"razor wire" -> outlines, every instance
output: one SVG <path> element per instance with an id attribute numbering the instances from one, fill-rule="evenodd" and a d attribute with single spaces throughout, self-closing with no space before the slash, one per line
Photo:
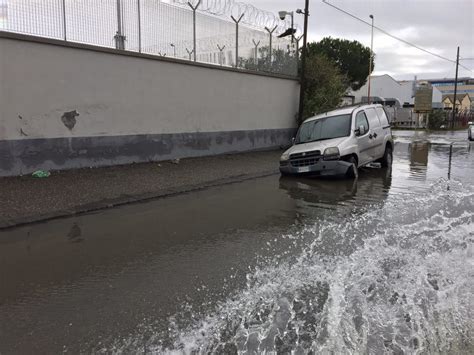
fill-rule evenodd
<path id="1" fill-rule="evenodd" d="M 232 17 L 238 18 L 243 14 L 242 23 L 262 30 L 266 27 L 271 28 L 277 27 L 277 33 L 280 33 L 287 29 L 291 24 L 289 19 L 282 20 L 272 12 L 260 9 L 250 4 L 231 0 L 172 0 L 172 4 L 177 4 L 181 6 L 188 6 L 188 2 L 195 6 L 199 4 L 198 11 L 205 12 L 216 16 L 227 17 L 234 16 Z"/>
<path id="2" fill-rule="evenodd" d="M 125 50 L 194 61 L 194 43 L 196 50 L 196 61 L 213 64 L 238 67 L 242 61 L 244 69 L 261 70 L 258 66 L 250 68 L 249 63 L 268 62 L 268 53 L 264 51 L 270 41 L 269 34 L 263 27 L 277 28 L 272 37 L 273 51 L 279 55 L 293 51 L 294 62 L 298 59 L 289 37 L 277 38 L 278 28 L 285 30 L 289 20 L 282 21 L 270 12 L 260 10 L 250 5 L 230 0 L 202 0 L 198 7 L 194 23 L 193 13 L 186 0 L 4 0 L 0 0 L 1 12 L 0 30 L 113 48 L 119 48 L 117 44 L 117 36 L 123 37 Z M 236 26 L 230 17 L 243 15 L 238 34 L 238 48 L 236 48 Z M 293 64 L 291 71 L 285 72 L 278 69 L 278 73 L 296 75 L 296 68 Z M 270 57 L 270 65 L 266 64 L 265 71 L 272 71 L 272 53 Z M 195 22 L 197 35 L 195 44 L 193 38 L 193 26 Z M 196 6 L 198 0 L 192 0 L 191 5 Z M 236 50 L 239 54 L 236 64 Z"/>

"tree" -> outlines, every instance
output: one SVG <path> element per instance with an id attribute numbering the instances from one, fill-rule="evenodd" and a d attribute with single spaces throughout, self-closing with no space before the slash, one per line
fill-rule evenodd
<path id="1" fill-rule="evenodd" d="M 360 42 L 334 38 L 326 37 L 319 42 L 308 43 L 308 56 L 310 57 L 314 55 L 323 55 L 336 64 L 342 74 L 346 76 L 347 86 L 354 90 L 360 89 L 367 81 L 370 56 L 370 48 L 363 46 Z M 374 68 L 374 61 L 372 57 L 372 71 Z"/>
<path id="2" fill-rule="evenodd" d="M 305 99 L 303 117 L 307 118 L 313 115 L 331 110 L 339 106 L 341 100 L 347 89 L 346 83 L 347 79 L 340 71 L 338 67 L 333 62 L 323 55 L 317 55 L 313 54 L 307 58 L 306 65 L 306 82 Z"/>
<path id="3" fill-rule="evenodd" d="M 248 58 L 239 58 L 239 67 L 247 69 L 282 74 L 296 76 L 297 74 L 297 61 L 295 56 L 291 52 L 280 49 L 272 49 L 273 55 L 272 61 L 270 63 L 269 50 L 268 46 L 263 47 L 259 48 L 259 57 L 257 61 L 254 57 Z"/>
<path id="4" fill-rule="evenodd" d="M 340 104 L 341 100 L 347 89 L 347 80 L 346 76 L 342 74 L 336 64 L 325 56 L 320 54 L 309 55 L 306 61 L 306 69 L 305 73 L 306 81 L 305 97 L 303 117 L 307 118 L 319 113 L 331 110 L 335 108 Z M 239 66 L 246 69 L 253 70 L 291 75 L 297 75 L 297 62 L 294 52 L 277 49 L 272 50 L 273 56 L 271 63 L 269 56 L 269 46 L 259 48 L 259 58 L 256 62 L 254 58 L 239 58 Z"/>

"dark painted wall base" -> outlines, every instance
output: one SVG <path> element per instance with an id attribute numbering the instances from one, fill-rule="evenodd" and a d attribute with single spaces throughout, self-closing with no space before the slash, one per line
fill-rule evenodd
<path id="1" fill-rule="evenodd" d="M 290 128 L 247 131 L 207 132 L 170 134 L 81 137 L 34 139 L 8 140 L 0 141 L 0 176 L 13 176 L 27 174 L 39 169 L 50 170 L 60 170 L 76 168 L 117 165 L 142 162 L 168 160 L 177 158 L 192 157 L 265 149 L 288 144 L 296 130 Z"/>

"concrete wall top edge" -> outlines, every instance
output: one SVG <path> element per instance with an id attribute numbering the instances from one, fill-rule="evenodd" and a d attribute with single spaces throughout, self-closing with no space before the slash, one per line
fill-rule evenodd
<path id="1" fill-rule="evenodd" d="M 182 59 L 165 57 L 157 55 L 128 51 L 119 50 L 112 48 L 104 47 L 88 44 L 76 42 L 72 42 L 51 38 L 41 37 L 32 35 L 9 32 L 0 30 L 0 38 L 16 40 L 53 45 L 58 46 L 88 50 L 117 55 L 134 57 L 165 62 L 198 67 L 214 70 L 220 70 L 238 73 L 241 75 L 253 75 L 277 78 L 288 80 L 299 81 L 299 77 L 287 75 L 263 72 L 221 66 L 199 62 L 195 62 Z"/>

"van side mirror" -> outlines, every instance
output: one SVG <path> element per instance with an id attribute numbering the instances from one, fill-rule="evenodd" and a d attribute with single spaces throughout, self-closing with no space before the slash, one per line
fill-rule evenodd
<path id="1" fill-rule="evenodd" d="M 355 130 L 355 135 L 357 136 L 361 136 L 365 134 L 366 133 L 365 128 L 363 125 L 361 125 L 356 129 Z"/>
<path id="2" fill-rule="evenodd" d="M 295 143 L 295 137 L 292 137 L 291 141 L 293 146 Z"/>

